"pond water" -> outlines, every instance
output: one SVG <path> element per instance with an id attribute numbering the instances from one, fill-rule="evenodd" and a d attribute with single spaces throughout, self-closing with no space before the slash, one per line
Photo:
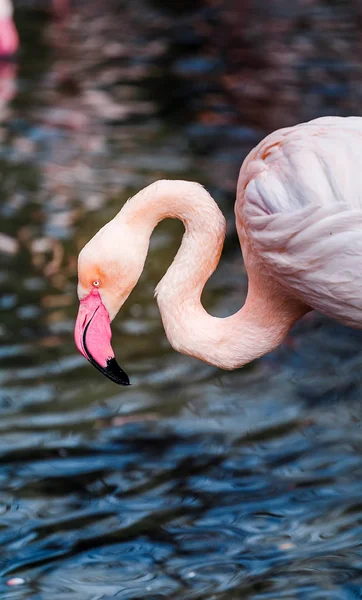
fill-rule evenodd
<path id="1" fill-rule="evenodd" d="M 62 21 L 34 3 L 19 1 L 16 16 L 23 46 L 17 63 L 0 65 L 1 268 L 0 523 L 0 597 L 5 600 L 211 599 L 353 599 L 362 597 L 362 335 L 314 313 L 299 322 L 281 348 L 238 372 L 225 373 L 174 352 L 166 340 L 152 291 L 169 265 L 180 243 L 182 226 L 167 220 L 156 229 L 143 277 L 114 324 L 114 351 L 134 384 L 121 389 L 104 378 L 76 352 L 72 332 L 78 305 L 76 294 L 76 257 L 81 247 L 137 190 L 159 177 L 193 179 L 205 184 L 227 216 L 229 234 L 220 265 L 204 293 L 204 304 L 214 315 L 232 314 L 244 301 L 247 284 L 234 227 L 233 205 L 238 168 L 246 154 L 269 129 L 322 114 L 358 113 L 362 87 L 358 48 L 359 19 L 354 2 L 316 2 L 272 2 L 269 13 L 255 0 L 244 38 L 228 46 L 228 25 L 234 36 L 238 21 L 226 1 L 224 12 L 217 3 L 186 3 L 171 10 L 165 2 L 78 2 Z"/>

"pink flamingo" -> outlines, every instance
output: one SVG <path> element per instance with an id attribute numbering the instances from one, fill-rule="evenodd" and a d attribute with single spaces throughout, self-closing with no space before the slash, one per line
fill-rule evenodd
<path id="1" fill-rule="evenodd" d="M 13 19 L 13 8 L 11 0 L 0 0 L 0 57 L 9 57 L 17 52 L 19 45 L 19 40 L 16 28 Z"/>
<path id="2" fill-rule="evenodd" d="M 78 266 L 80 307 L 75 329 L 75 342 L 81 353 L 104 374 L 117 383 L 128 385 L 130 380 L 116 362 L 111 345 L 111 322 L 129 295 L 142 273 L 152 231 L 161 220 L 167 217 L 179 218 L 185 225 L 185 233 L 178 253 L 156 290 L 157 300 L 168 339 L 175 349 L 223 369 L 235 369 L 269 352 L 281 343 L 296 320 L 314 308 L 350 326 L 362 329 L 362 118 L 327 117 L 274 132 L 263 140 L 246 158 L 240 170 L 235 208 L 237 229 L 249 280 L 247 297 L 244 306 L 234 315 L 218 319 L 205 312 L 200 300 L 204 286 L 218 264 L 225 236 L 225 220 L 216 203 L 200 184 L 184 181 L 158 181 L 145 188 L 127 202 L 119 213 L 90 240 L 80 253 Z"/>

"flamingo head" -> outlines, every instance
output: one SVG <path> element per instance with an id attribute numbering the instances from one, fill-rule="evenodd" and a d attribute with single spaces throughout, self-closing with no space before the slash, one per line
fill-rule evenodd
<path id="1" fill-rule="evenodd" d="M 128 376 L 118 364 L 111 343 L 111 323 L 138 280 L 143 268 L 145 252 L 139 252 L 137 245 L 137 234 L 131 234 L 126 225 L 122 226 L 116 218 L 100 230 L 87 244 L 80 253 L 78 261 L 78 295 L 80 304 L 74 332 L 75 344 L 82 355 L 93 365 L 107 377 L 117 384 L 126 385 L 130 384 Z"/>

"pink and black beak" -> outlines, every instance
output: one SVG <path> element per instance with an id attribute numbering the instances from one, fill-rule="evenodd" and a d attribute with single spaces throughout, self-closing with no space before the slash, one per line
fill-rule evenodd
<path id="1" fill-rule="evenodd" d="M 83 356 L 103 374 L 115 383 L 123 385 L 131 385 L 128 376 L 118 364 L 115 358 L 111 343 L 112 336 L 108 311 L 105 307 L 97 290 L 93 290 L 88 296 L 81 300 L 78 314 L 76 322 L 74 335 L 76 346 Z"/>

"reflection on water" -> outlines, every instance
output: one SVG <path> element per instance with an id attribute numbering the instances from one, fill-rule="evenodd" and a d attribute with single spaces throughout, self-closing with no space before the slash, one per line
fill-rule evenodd
<path id="1" fill-rule="evenodd" d="M 361 395 L 362 335 L 312 314 L 297 325 L 282 348 L 240 371 L 226 374 L 171 351 L 163 331 L 152 291 L 174 256 L 183 230 L 177 222 L 164 222 L 154 234 L 145 274 L 115 324 L 115 351 L 135 384 L 124 391 L 103 378 L 75 350 L 72 334 L 76 310 L 76 255 L 84 243 L 138 189 L 160 177 L 197 179 L 210 189 L 228 218 L 229 236 L 221 264 L 204 293 L 204 303 L 212 313 L 225 316 L 241 306 L 247 287 L 233 224 L 233 204 L 236 176 L 243 157 L 265 132 L 296 118 L 307 118 L 326 113 L 359 112 L 360 65 L 357 53 L 358 13 L 354 2 L 328 3 L 296 3 L 292 12 L 276 1 L 267 14 L 258 1 L 222 7 L 211 2 L 185 4 L 185 10 L 169 8 L 163 1 L 109 1 L 107 11 L 98 2 L 78 2 L 60 18 L 20 2 L 16 18 L 23 45 L 19 63 L 0 67 L 1 264 L 0 523 L 0 596 L 6 600 L 81 600 L 191 598 L 208 600 L 325 598 L 338 600 L 361 597 L 362 525 Z M 269 58 L 261 62 L 260 37 Z M 238 43 L 232 41 L 237 27 L 244 32 Z M 303 21 L 299 8 L 303 4 L 308 13 Z"/>

